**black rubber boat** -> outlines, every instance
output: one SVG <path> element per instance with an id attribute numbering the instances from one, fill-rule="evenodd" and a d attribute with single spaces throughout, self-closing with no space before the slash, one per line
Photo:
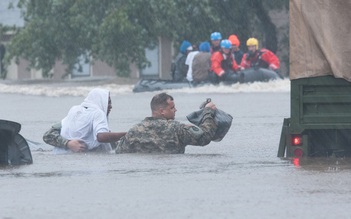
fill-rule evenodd
<path id="1" fill-rule="evenodd" d="M 211 84 L 211 82 L 207 82 L 198 84 L 194 84 L 189 82 L 176 82 L 169 80 L 142 79 L 134 85 L 133 92 L 141 92 L 158 91 L 172 89 L 176 89 L 189 88 L 201 86 Z M 256 69 L 252 69 L 254 68 L 245 70 L 239 72 L 238 82 L 235 83 L 243 83 L 264 82 L 283 78 L 275 72 L 268 69 L 260 68 Z M 228 85 L 233 84 L 233 82 L 225 82 L 222 84 Z"/>

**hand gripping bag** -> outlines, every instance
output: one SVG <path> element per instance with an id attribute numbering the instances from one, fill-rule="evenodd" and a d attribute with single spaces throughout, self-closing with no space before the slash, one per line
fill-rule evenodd
<path id="1" fill-rule="evenodd" d="M 225 136 L 229 130 L 231 126 L 233 118 L 231 115 L 219 109 L 216 109 L 214 119 L 217 124 L 218 127 L 216 132 L 213 138 L 212 137 L 212 141 L 218 142 L 222 140 Z M 193 112 L 188 115 L 187 116 L 188 121 L 197 126 L 198 126 L 202 124 L 204 107 L 207 103 L 211 102 L 211 100 L 209 97 L 200 107 L 200 110 Z"/>

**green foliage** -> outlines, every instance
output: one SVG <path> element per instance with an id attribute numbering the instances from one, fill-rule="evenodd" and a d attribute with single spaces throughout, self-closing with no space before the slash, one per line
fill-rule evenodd
<path id="1" fill-rule="evenodd" d="M 276 35 L 274 27 L 265 25 L 269 20 L 260 21 L 267 18 L 269 8 L 283 8 L 288 6 L 288 0 L 248 0 L 244 1 L 236 0 L 222 0 L 218 1 L 208 0 L 151 0 L 147 1 L 143 0 L 20 0 L 17 6 L 22 9 L 26 24 L 24 28 L 18 29 L 18 33 L 13 39 L 9 48 L 10 58 L 22 56 L 31 62 L 31 67 L 43 70 L 44 76 L 49 72 L 58 59 L 68 66 L 66 73 L 70 73 L 82 54 L 88 59 L 101 60 L 116 68 L 119 75 L 129 76 L 129 62 L 137 64 L 141 68 L 147 66 L 148 62 L 145 56 L 145 48 L 153 48 L 158 43 L 158 37 L 166 37 L 178 43 L 185 39 L 195 43 L 202 41 L 209 40 L 210 32 L 221 31 L 223 38 L 236 33 L 241 40 L 245 40 L 255 33 L 272 36 Z M 262 33 L 261 28 L 262 26 L 274 29 Z M 263 13 L 263 15 L 257 16 L 256 12 Z"/>

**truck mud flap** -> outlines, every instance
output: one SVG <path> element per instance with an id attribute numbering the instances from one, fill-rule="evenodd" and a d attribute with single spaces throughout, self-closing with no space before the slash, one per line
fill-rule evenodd
<path id="1" fill-rule="evenodd" d="M 289 130 L 290 118 L 284 118 L 281 134 L 279 146 L 278 150 L 277 157 L 284 157 L 286 149 L 286 141 L 287 137 L 285 137 L 289 134 Z"/>

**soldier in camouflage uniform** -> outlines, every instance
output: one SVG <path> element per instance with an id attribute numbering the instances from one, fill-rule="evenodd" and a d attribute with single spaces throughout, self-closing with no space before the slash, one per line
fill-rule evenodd
<path id="1" fill-rule="evenodd" d="M 203 114 L 203 120 L 200 126 L 189 125 L 183 124 L 174 120 L 176 109 L 173 101 L 173 97 L 165 93 L 161 93 L 153 97 L 151 103 L 152 117 L 147 117 L 140 123 L 131 128 L 123 138 L 119 142 L 116 149 L 116 153 L 166 153 L 170 154 L 183 153 L 185 152 L 185 146 L 190 145 L 204 146 L 210 143 L 217 129 L 217 125 L 214 120 L 214 116 L 216 107 L 212 102 L 206 104 Z"/>

